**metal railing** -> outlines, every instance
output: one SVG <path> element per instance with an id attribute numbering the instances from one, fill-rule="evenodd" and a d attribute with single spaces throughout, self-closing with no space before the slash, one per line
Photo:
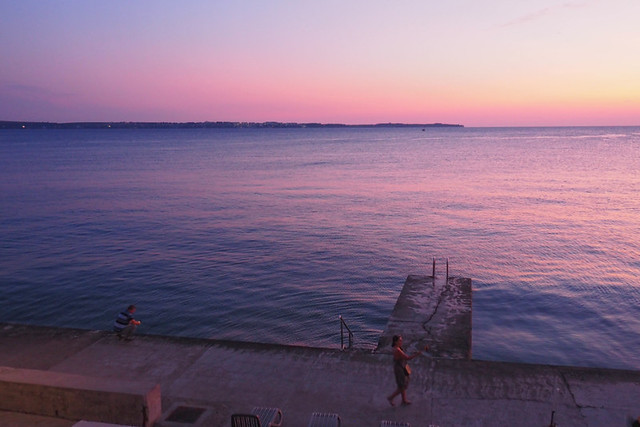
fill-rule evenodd
<path id="1" fill-rule="evenodd" d="M 446 258 L 446 267 L 445 278 L 445 282 L 448 282 L 449 278 L 449 260 L 450 259 Z M 435 280 L 436 274 L 436 261 L 435 257 L 433 258 L 432 259 L 432 276 Z"/>
<path id="2" fill-rule="evenodd" d="M 341 340 L 341 350 L 344 350 L 346 348 L 350 349 L 352 347 L 353 343 L 353 334 L 341 315 L 339 317 L 340 322 Z M 345 328 L 348 334 L 348 347 L 345 347 L 344 342 L 344 340 Z"/>

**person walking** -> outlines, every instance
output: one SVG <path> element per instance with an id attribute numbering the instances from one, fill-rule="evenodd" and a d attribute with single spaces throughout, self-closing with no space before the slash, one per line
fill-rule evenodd
<path id="1" fill-rule="evenodd" d="M 396 396 L 401 395 L 403 405 L 408 405 L 412 403 L 406 398 L 406 391 L 408 387 L 411 372 L 409 367 L 407 361 L 412 359 L 423 353 L 421 350 L 411 355 L 407 355 L 402 348 L 403 339 L 401 335 L 394 335 L 392 339 L 393 355 L 393 360 L 394 372 L 397 388 L 387 399 L 392 406 L 395 406 L 394 400 Z M 428 346 L 424 349 L 428 351 Z"/>
<path id="2" fill-rule="evenodd" d="M 117 317 L 114 324 L 113 329 L 117 334 L 119 339 L 129 341 L 133 339 L 132 336 L 135 331 L 137 327 L 141 322 L 135 319 L 134 319 L 133 315 L 136 311 L 136 305 L 130 305 L 127 310 L 120 313 Z"/>

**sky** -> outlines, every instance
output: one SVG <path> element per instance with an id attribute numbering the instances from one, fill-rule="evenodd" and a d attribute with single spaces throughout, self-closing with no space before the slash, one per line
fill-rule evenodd
<path id="1" fill-rule="evenodd" d="M 0 120 L 65 122 L 88 121 L 191 121 L 308 122 L 362 124 L 394 122 L 413 123 L 458 123 L 467 126 L 551 126 L 640 125 L 640 0 L 457 0 L 317 1 L 295 0 L 186 1 L 0 0 Z"/>

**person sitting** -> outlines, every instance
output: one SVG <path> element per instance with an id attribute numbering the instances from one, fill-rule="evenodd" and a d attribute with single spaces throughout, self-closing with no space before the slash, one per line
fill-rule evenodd
<path id="1" fill-rule="evenodd" d="M 136 328 L 141 322 L 135 319 L 134 319 L 133 315 L 136 310 L 136 305 L 130 305 L 127 310 L 120 313 L 117 317 L 114 324 L 113 329 L 117 334 L 119 339 L 129 341 L 133 339 L 132 336 L 136 329 Z"/>

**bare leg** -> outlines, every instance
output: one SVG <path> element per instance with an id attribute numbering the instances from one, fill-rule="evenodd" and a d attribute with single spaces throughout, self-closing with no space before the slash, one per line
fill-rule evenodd
<path id="1" fill-rule="evenodd" d="M 387 399 L 391 405 L 391 406 L 395 406 L 394 402 L 393 401 L 396 396 L 403 393 L 400 389 L 396 389 L 396 391 L 389 396 L 388 395 Z"/>

